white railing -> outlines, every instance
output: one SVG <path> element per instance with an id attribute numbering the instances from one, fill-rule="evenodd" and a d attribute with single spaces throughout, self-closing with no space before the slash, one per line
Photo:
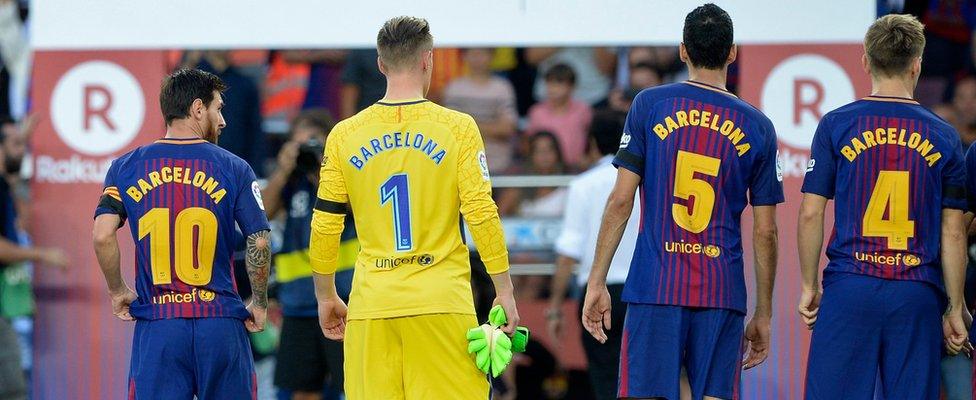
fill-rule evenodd
<path id="1" fill-rule="evenodd" d="M 566 187 L 577 176 L 573 175 L 510 175 L 508 176 L 492 176 L 492 185 L 494 189 L 513 188 L 552 187 Z M 523 264 L 511 264 L 511 275 L 551 275 L 554 271 L 555 265 L 547 263 L 527 263 Z M 503 226 L 507 220 L 525 226 L 530 220 L 513 216 L 512 218 L 503 218 Z M 548 239 L 553 241 L 555 237 L 548 238 L 549 235 L 540 235 L 544 236 L 531 240 L 534 247 L 538 247 L 540 240 Z M 552 225 L 553 221 L 539 221 L 540 225 Z M 552 248 L 552 243 L 547 243 L 548 248 Z M 548 231 L 548 229 L 539 229 L 539 231 Z"/>

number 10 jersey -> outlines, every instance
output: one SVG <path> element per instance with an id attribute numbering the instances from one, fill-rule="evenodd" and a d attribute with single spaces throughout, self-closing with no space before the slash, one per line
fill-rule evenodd
<path id="1" fill-rule="evenodd" d="M 132 303 L 130 311 L 134 318 L 150 320 L 176 318 L 227 317 L 246 319 L 249 315 L 238 293 L 234 277 L 233 255 L 236 243 L 244 236 L 269 228 L 256 178 L 248 164 L 233 154 L 201 139 L 161 139 L 152 144 L 138 148 L 114 160 L 106 174 L 104 190 L 94 216 L 108 213 L 119 215 L 123 223 L 128 219 L 135 246 L 137 300 Z"/>
<path id="2" fill-rule="evenodd" d="M 624 134 L 613 165 L 640 174 L 641 220 L 635 252 L 623 293 L 624 302 L 732 309 L 744 313 L 746 309 L 746 291 L 744 279 L 740 217 L 748 201 L 752 206 L 769 206 L 783 202 L 782 176 L 777 167 L 777 141 L 772 124 L 762 113 L 724 89 L 690 81 L 646 89 L 636 97 L 627 118 Z"/>
<path id="3" fill-rule="evenodd" d="M 911 99 L 894 97 L 870 96 L 827 113 L 820 122 L 811 147 L 811 158 L 802 188 L 803 192 L 834 199 L 835 219 L 833 232 L 826 252 L 829 262 L 825 273 L 842 272 L 860 274 L 887 279 L 924 281 L 943 288 L 940 255 L 942 208 L 966 209 L 965 172 L 960 137 L 949 124 Z"/>

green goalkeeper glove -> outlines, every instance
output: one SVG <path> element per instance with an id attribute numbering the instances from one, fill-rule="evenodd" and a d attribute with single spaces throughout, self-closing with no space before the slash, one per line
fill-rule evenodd
<path id="1" fill-rule="evenodd" d="M 470 329 L 467 333 L 468 347 L 468 352 L 475 354 L 475 363 L 478 368 L 485 373 L 490 373 L 495 377 L 499 376 L 512 360 L 513 352 L 524 352 L 528 339 L 528 328 L 519 326 L 511 339 L 499 328 L 507 323 L 507 317 L 502 306 L 495 306 L 489 313 L 489 322 L 478 327 Z"/>

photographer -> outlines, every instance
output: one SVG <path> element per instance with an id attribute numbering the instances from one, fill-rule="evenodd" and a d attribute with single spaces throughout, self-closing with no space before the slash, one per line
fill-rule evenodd
<path id="1" fill-rule="evenodd" d="M 325 383 L 338 392 L 342 387 L 342 343 L 325 339 L 318 324 L 317 307 L 308 252 L 312 214 L 326 137 L 334 123 L 327 110 L 305 110 L 294 119 L 289 140 L 282 147 L 278 155 L 278 166 L 262 193 L 269 220 L 283 213 L 285 219 L 282 248 L 275 256 L 274 262 L 278 287 L 278 298 L 284 315 L 274 383 L 280 388 L 292 391 L 292 399 L 320 399 Z M 339 295 L 347 301 L 352 279 L 352 273 L 359 247 L 350 214 L 346 222 L 340 249 L 340 267 L 335 275 Z"/>

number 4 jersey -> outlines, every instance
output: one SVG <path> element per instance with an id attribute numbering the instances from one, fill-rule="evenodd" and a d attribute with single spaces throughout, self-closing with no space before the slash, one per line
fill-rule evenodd
<path id="1" fill-rule="evenodd" d="M 139 298 L 131 305 L 131 314 L 138 319 L 221 317 L 248 318 L 249 314 L 238 294 L 233 271 L 233 251 L 240 234 L 235 227 L 235 221 L 245 236 L 269 228 L 255 174 L 245 162 L 231 153 L 201 139 L 161 139 L 150 145 L 141 147 L 116 159 L 107 172 L 104 191 L 94 215 L 113 213 L 128 221 L 135 245 L 136 261 L 136 290 Z"/>
<path id="2" fill-rule="evenodd" d="M 641 221 L 635 252 L 623 294 L 624 302 L 732 309 L 745 313 L 746 293 L 743 271 L 740 216 L 748 201 L 754 206 L 771 206 L 783 201 L 782 177 L 778 174 L 776 137 L 772 124 L 762 113 L 725 90 L 691 81 L 646 89 L 636 97 L 626 122 L 625 131 L 614 164 L 640 175 Z"/>
<path id="3" fill-rule="evenodd" d="M 803 192 L 834 199 L 834 229 L 826 252 L 829 262 L 825 273 L 839 272 L 860 274 L 887 279 L 924 281 L 941 288 L 943 284 L 940 262 L 941 214 L 943 208 L 966 209 L 965 176 L 960 137 L 950 125 L 911 99 L 892 97 L 870 96 L 837 109 L 825 115 L 820 122 L 811 147 L 811 158 L 802 188 Z"/>

